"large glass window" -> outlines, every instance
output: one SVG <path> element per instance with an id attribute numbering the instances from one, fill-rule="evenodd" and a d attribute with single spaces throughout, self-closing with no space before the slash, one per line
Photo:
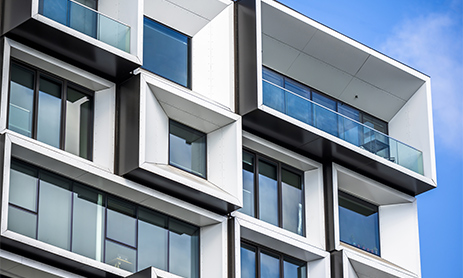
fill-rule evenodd
<path id="1" fill-rule="evenodd" d="M 339 190 L 339 216 L 340 240 L 343 242 L 361 249 L 365 251 L 380 256 L 379 228 L 378 207 L 361 199 L 355 197 Z"/>
<path id="2" fill-rule="evenodd" d="M 241 245 L 241 278 L 307 278 L 307 263 L 263 248 L 242 242 Z"/>
<path id="3" fill-rule="evenodd" d="M 93 122 L 93 92 L 52 75 L 16 62 L 12 62 L 11 67 L 10 94 L 8 120 L 8 128 L 23 135 L 27 136 L 87 159 L 92 160 Z"/>
<path id="4" fill-rule="evenodd" d="M 144 20 L 143 47 L 143 67 L 152 72 L 179 84 L 186 87 L 191 87 L 190 76 L 190 38 L 166 26 L 145 17 Z"/>
<path id="5" fill-rule="evenodd" d="M 300 235 L 304 235 L 304 222 L 303 181 L 301 172 L 281 163 L 267 158 L 255 153 L 243 149 L 243 207 L 240 211 L 247 214 Z"/>
<path id="6" fill-rule="evenodd" d="M 206 141 L 207 136 L 206 134 L 174 121 L 170 119 L 169 126 L 169 163 L 174 166 L 199 176 L 206 178 L 206 158 L 207 160 Z"/>
<path id="7" fill-rule="evenodd" d="M 134 272 L 152 266 L 183 277 L 194 278 L 199 277 L 199 228 L 195 226 L 115 197 L 84 185 L 15 160 L 11 164 L 8 221 L 8 229 L 18 233 L 111 265 L 129 271 Z"/>

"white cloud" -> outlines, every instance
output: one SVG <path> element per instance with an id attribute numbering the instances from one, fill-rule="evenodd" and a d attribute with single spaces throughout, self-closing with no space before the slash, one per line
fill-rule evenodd
<path id="1" fill-rule="evenodd" d="M 423 16 L 405 21 L 398 26 L 393 33 L 380 48 L 382 52 L 396 59 L 405 63 L 426 74 L 431 76 L 431 83 L 433 99 L 434 129 L 436 144 L 443 144 L 447 149 L 458 150 L 459 155 L 463 156 L 463 36 L 461 27 L 458 19 L 449 14 L 436 14 L 423 15 Z"/>

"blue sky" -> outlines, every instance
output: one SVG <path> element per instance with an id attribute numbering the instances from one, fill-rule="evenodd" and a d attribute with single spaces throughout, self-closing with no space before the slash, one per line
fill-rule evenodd
<path id="1" fill-rule="evenodd" d="M 360 0 L 349 1 L 341 0 L 279 0 L 284 4 L 333 29 L 410 66 L 430 76 L 431 80 L 437 168 L 438 188 L 418 196 L 418 204 L 422 274 L 422 278 L 445 277 L 463 277 L 463 243 L 462 239 L 463 231 L 462 225 L 463 215 L 463 93 L 463 0 L 405 0 L 374 1 Z"/>

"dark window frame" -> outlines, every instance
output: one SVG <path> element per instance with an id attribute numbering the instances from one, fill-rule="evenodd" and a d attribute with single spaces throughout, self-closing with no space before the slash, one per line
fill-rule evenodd
<path id="1" fill-rule="evenodd" d="M 12 68 L 13 64 L 29 71 L 34 71 L 33 106 L 32 118 L 31 137 L 29 137 L 37 141 L 38 110 L 39 101 L 40 79 L 42 76 L 48 79 L 61 84 L 60 128 L 59 149 L 65 150 L 66 119 L 66 113 L 67 89 L 68 87 L 92 98 L 91 105 L 90 114 L 88 118 L 88 122 L 89 130 L 87 140 L 87 144 L 88 148 L 87 153 L 88 160 L 93 161 L 93 148 L 94 124 L 95 92 L 89 89 L 60 77 L 52 73 L 43 70 L 39 68 L 19 60 L 12 58 L 10 62 L 8 88 L 7 126 L 9 125 L 10 115 L 11 80 Z"/>
<path id="2" fill-rule="evenodd" d="M 147 68 L 142 64 L 142 68 L 159 76 L 177 84 L 183 87 L 187 88 L 191 90 L 192 88 L 192 37 L 180 31 L 166 25 L 148 16 L 145 15 L 142 17 L 147 19 L 153 21 L 153 22 L 171 30 L 174 32 L 179 34 L 183 36 L 187 39 L 187 82 L 186 86 L 175 81 L 170 78 L 161 75 L 154 72 Z M 143 55 L 147 55 L 146 54 L 143 48 Z"/>
<path id="3" fill-rule="evenodd" d="M 103 196 L 104 220 L 102 236 L 103 241 L 101 262 L 106 264 L 106 240 L 122 246 L 135 250 L 134 273 L 138 271 L 139 245 L 138 225 L 139 223 L 139 211 L 142 210 L 159 214 L 166 218 L 167 242 L 167 252 L 166 256 L 167 268 L 166 272 L 170 272 L 170 264 L 169 260 L 170 248 L 170 219 L 197 228 L 197 252 L 195 255 L 197 259 L 196 273 L 194 274 L 198 278 L 200 277 L 201 250 L 200 249 L 201 244 L 200 227 L 164 213 L 128 200 L 126 200 L 120 197 L 93 187 L 83 183 L 50 171 L 36 166 L 22 160 L 14 158 L 11 164 L 15 167 L 14 165 L 33 171 L 37 180 L 36 193 L 36 207 L 34 212 L 28 209 L 8 202 L 8 206 L 10 206 L 25 212 L 36 215 L 35 235 L 34 239 L 43 242 L 38 239 L 39 224 L 38 226 L 39 216 L 40 182 L 43 175 L 51 176 L 70 184 L 69 193 L 76 193 L 74 187 L 81 187 Z M 108 228 L 108 222 L 107 215 L 110 208 L 108 207 L 109 199 L 125 203 L 134 206 L 135 232 L 136 237 L 135 242 L 135 247 L 111 238 L 107 236 Z M 70 233 L 69 238 L 70 244 L 69 249 L 64 249 L 75 254 L 79 254 L 73 251 L 73 231 L 74 223 L 73 219 L 74 215 L 74 196 L 71 199 Z"/>
<path id="4" fill-rule="evenodd" d="M 281 162 L 277 160 L 265 155 L 248 148 L 244 147 L 243 148 L 242 152 L 246 152 L 254 157 L 253 173 L 254 175 L 254 209 L 254 218 L 260 219 L 259 202 L 259 170 L 258 161 L 261 160 L 269 164 L 275 165 L 277 169 L 277 182 L 278 190 L 277 188 L 278 206 L 278 227 L 286 230 L 283 226 L 283 214 L 282 181 L 282 171 L 283 169 L 297 175 L 301 177 L 302 217 L 302 233 L 300 236 L 306 237 L 306 230 L 305 193 L 304 172 L 296 168 Z"/>
<path id="5" fill-rule="evenodd" d="M 256 276 L 258 278 L 265 278 L 261 276 L 261 265 L 260 254 L 263 253 L 270 256 L 278 257 L 279 261 L 279 271 L 280 269 L 279 276 L 280 278 L 284 278 L 284 261 L 293 262 L 298 262 L 305 265 L 305 271 L 306 269 L 305 277 L 308 278 L 308 269 L 307 262 L 296 258 L 289 255 L 285 254 L 271 248 L 265 247 L 259 244 L 257 244 L 249 240 L 242 238 L 240 242 L 240 249 L 243 248 L 250 250 L 254 249 L 255 254 L 255 258 L 256 266 L 255 264 Z"/>

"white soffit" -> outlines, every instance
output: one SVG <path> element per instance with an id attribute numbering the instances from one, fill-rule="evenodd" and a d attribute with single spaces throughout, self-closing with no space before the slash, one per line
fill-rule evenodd
<path id="1" fill-rule="evenodd" d="M 282 5 L 277 2 L 269 0 L 262 0 L 262 36 L 263 64 L 270 67 L 299 81 L 362 110 L 370 113 L 386 121 L 390 120 L 421 86 L 426 80 L 426 76 L 388 57 L 314 21 L 309 18 Z M 378 106 L 384 107 L 378 112 Z M 365 100 L 357 101 L 365 96 Z M 351 79 L 356 81 L 350 83 Z M 295 55 L 296 59 L 292 60 Z"/>
<path id="2" fill-rule="evenodd" d="M 232 1 L 220 0 L 197 0 L 193 1 L 189 0 L 144 0 L 144 14 L 149 17 L 166 25 L 172 28 L 188 35 L 192 37 L 229 5 L 232 4 Z"/>

